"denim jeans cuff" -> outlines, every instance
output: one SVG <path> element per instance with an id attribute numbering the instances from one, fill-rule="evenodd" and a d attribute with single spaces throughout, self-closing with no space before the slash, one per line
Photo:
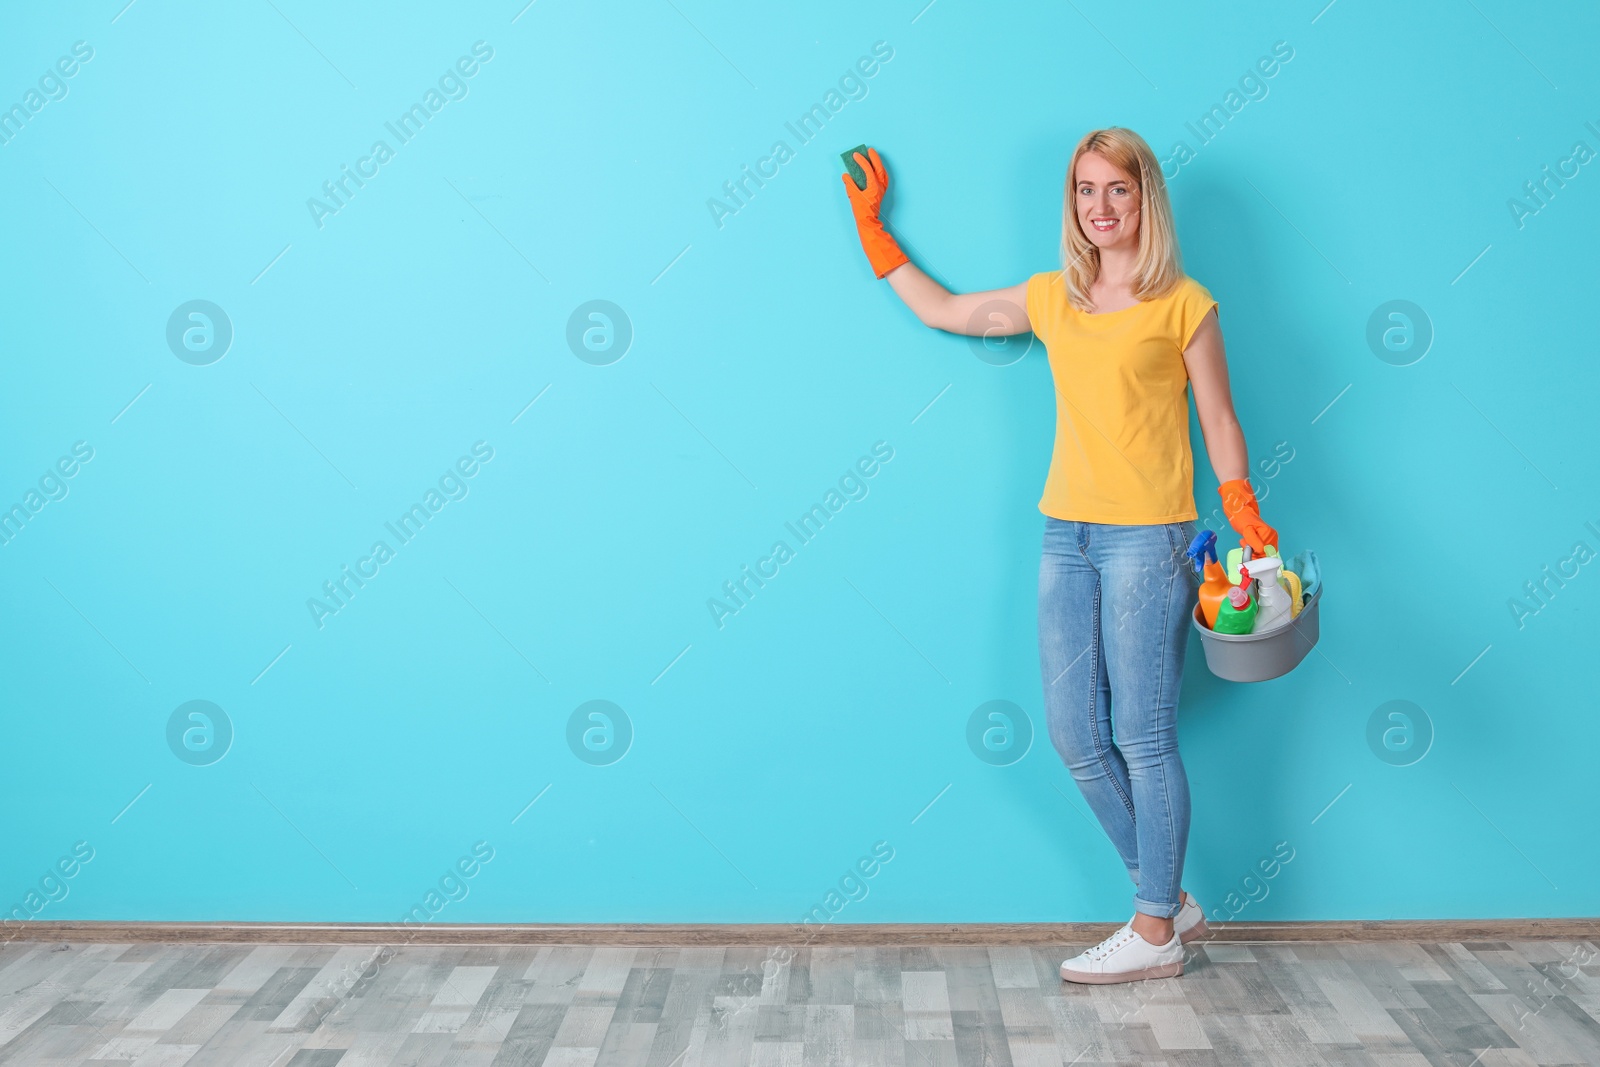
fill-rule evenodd
<path id="1" fill-rule="evenodd" d="M 1155 903 L 1136 896 L 1135 901 L 1135 910 L 1140 913 L 1160 918 L 1175 918 L 1180 912 L 1182 907 L 1181 900 L 1170 904 Z"/>

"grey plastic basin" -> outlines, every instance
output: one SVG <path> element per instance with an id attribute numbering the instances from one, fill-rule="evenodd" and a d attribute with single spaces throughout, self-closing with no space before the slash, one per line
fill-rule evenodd
<path id="1" fill-rule="evenodd" d="M 1264 634 L 1220 634 L 1206 627 L 1197 602 L 1192 617 L 1192 624 L 1200 636 L 1208 668 L 1218 677 L 1228 681 L 1243 682 L 1265 681 L 1285 675 L 1297 666 L 1319 639 L 1319 605 L 1324 586 L 1319 585 L 1318 589 L 1290 624 Z"/>

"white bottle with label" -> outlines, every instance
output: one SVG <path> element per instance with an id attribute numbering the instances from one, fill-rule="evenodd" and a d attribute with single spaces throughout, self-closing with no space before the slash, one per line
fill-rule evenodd
<path id="1" fill-rule="evenodd" d="M 1293 615 L 1289 594 L 1277 580 L 1283 562 L 1276 556 L 1262 556 L 1242 562 L 1242 570 L 1256 583 L 1259 608 L 1251 630 L 1252 635 L 1268 632 L 1288 623 Z"/>

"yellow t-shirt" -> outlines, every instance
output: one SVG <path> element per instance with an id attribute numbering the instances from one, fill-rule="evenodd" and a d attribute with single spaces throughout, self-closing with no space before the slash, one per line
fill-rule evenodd
<path id="1" fill-rule="evenodd" d="M 1056 392 L 1057 426 L 1052 460 L 1039 507 L 1045 515 L 1065 520 L 1124 525 L 1161 524 L 1198 518 L 1193 495 L 1193 462 L 1189 439 L 1188 375 L 1182 354 L 1205 315 L 1217 304 L 1203 285 L 1187 277 L 1165 296 L 1111 312 L 1090 315 L 1069 305 L 1061 271 L 1034 274 L 1027 283 L 1027 310 L 1034 334 L 1045 344 Z"/>

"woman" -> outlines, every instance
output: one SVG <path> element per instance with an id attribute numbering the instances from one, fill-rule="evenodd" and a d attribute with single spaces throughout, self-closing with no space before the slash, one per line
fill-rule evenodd
<path id="1" fill-rule="evenodd" d="M 1039 639 L 1049 736 L 1135 881 L 1135 916 L 1109 939 L 1062 964 L 1063 980 L 1100 984 L 1181 975 L 1184 943 L 1207 932 L 1201 908 L 1180 887 L 1190 817 L 1188 784 L 1177 746 L 1175 713 L 1196 586 L 1183 554 L 1196 532 L 1186 394 L 1191 390 L 1229 523 L 1258 554 L 1278 541 L 1249 488 L 1247 447 L 1232 405 L 1216 303 L 1205 288 L 1183 274 L 1169 200 L 1159 164 L 1145 141 L 1130 130 L 1114 127 L 1089 133 L 1077 146 L 1068 168 L 1063 217 L 1063 270 L 1037 274 L 1011 288 L 953 295 L 907 260 L 878 217 L 889 176 L 875 150 L 853 156 L 868 174 L 865 190 L 843 176 L 868 262 L 926 325 L 960 335 L 1035 333 L 1045 344 L 1056 393 L 1057 436 L 1040 508 L 1046 517 L 1039 585 Z"/>

